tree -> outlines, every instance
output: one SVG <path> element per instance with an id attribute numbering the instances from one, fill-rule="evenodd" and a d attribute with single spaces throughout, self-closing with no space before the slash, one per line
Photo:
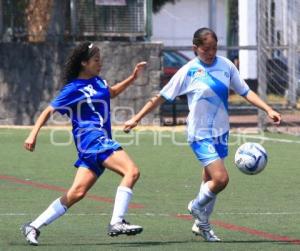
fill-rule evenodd
<path id="1" fill-rule="evenodd" d="M 31 42 L 40 42 L 45 41 L 46 34 L 51 16 L 53 3 L 53 0 L 30 0 L 26 9 L 27 24 L 28 30 L 28 40 Z"/>
<path id="2" fill-rule="evenodd" d="M 170 3 L 175 4 L 176 1 L 181 1 L 179 0 L 153 0 L 153 12 L 155 13 L 159 12 L 163 5 L 167 4 L 165 3 Z"/>

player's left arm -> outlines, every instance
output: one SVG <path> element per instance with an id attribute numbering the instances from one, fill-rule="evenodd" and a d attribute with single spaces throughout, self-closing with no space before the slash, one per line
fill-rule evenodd
<path id="1" fill-rule="evenodd" d="M 117 96 L 121 93 L 136 80 L 140 73 L 147 63 L 144 60 L 143 62 L 139 62 L 135 67 L 131 75 L 127 78 L 121 82 L 118 83 L 109 88 L 111 98 L 113 98 Z"/>
<path id="2" fill-rule="evenodd" d="M 280 124 L 281 118 L 281 114 L 274 110 L 260 98 L 257 94 L 250 90 L 249 91 L 244 97 L 248 102 L 261 109 L 265 111 L 270 118 L 272 119 L 275 124 Z"/>
<path id="3" fill-rule="evenodd" d="M 24 148 L 29 151 L 34 151 L 37 139 L 38 134 L 42 126 L 46 123 L 50 116 L 55 110 L 51 105 L 47 107 L 43 110 L 43 111 L 38 118 L 29 135 L 26 139 L 24 143 Z"/>

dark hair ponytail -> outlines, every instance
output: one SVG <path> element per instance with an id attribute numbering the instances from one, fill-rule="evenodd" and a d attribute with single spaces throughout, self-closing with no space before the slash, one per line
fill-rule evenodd
<path id="1" fill-rule="evenodd" d="M 64 84 L 66 84 L 77 78 L 81 70 L 82 65 L 81 64 L 82 61 L 87 61 L 98 52 L 99 52 L 99 48 L 92 43 L 90 42 L 83 42 L 77 46 L 72 50 L 65 63 L 64 67 L 62 80 Z"/>
<path id="2" fill-rule="evenodd" d="M 193 44 L 197 46 L 197 47 L 203 45 L 204 41 L 205 42 L 207 35 L 211 35 L 215 40 L 217 43 L 218 41 L 218 39 L 216 33 L 212 30 L 208 28 L 204 27 L 199 29 L 194 33 L 193 40 Z"/>

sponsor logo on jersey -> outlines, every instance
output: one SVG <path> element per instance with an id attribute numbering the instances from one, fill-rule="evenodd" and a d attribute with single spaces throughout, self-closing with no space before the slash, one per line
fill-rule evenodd
<path id="1" fill-rule="evenodd" d="M 89 85 L 85 87 L 82 89 L 79 90 L 84 93 L 86 97 L 91 97 L 95 95 L 96 93 L 97 95 L 97 92 L 93 87 L 90 83 Z"/>
<path id="2" fill-rule="evenodd" d="M 200 68 L 196 73 L 195 71 L 194 77 L 204 77 L 206 74 L 205 70 Z"/>

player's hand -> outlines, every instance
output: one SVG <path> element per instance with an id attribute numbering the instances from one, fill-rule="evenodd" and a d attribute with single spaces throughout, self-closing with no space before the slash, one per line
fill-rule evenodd
<path id="1" fill-rule="evenodd" d="M 129 133 L 130 132 L 132 128 L 136 127 L 138 123 L 136 120 L 132 119 L 131 119 L 127 121 L 126 121 L 124 125 L 123 131 L 126 133 Z"/>
<path id="2" fill-rule="evenodd" d="M 269 110 L 271 111 L 267 111 L 269 112 L 267 113 L 270 118 L 272 119 L 275 124 L 279 125 L 281 121 L 281 115 L 277 112 L 273 110 Z"/>
<path id="3" fill-rule="evenodd" d="M 136 79 L 142 70 L 146 65 L 148 63 L 145 61 L 141 61 L 143 62 L 139 62 L 138 65 L 137 63 L 133 71 L 132 75 L 134 79 Z"/>
<path id="4" fill-rule="evenodd" d="M 33 151 L 34 151 L 36 143 L 36 138 L 30 135 L 29 135 L 27 139 L 25 140 L 24 144 L 24 148 L 27 150 L 32 152 Z"/>

